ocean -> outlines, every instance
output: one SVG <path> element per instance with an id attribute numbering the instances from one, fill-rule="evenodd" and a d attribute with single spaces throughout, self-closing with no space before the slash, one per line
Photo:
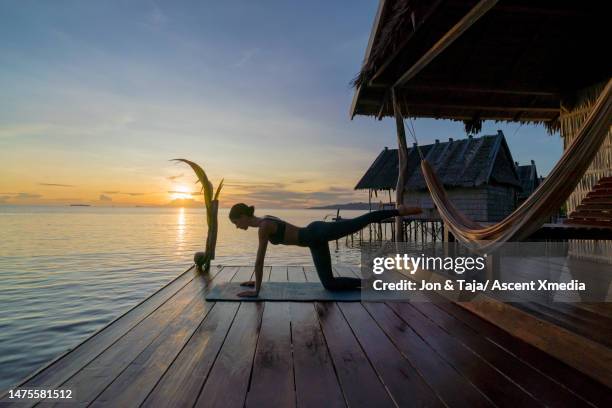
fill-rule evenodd
<path id="1" fill-rule="evenodd" d="M 34 371 L 76 345 L 187 269 L 192 263 L 193 253 L 203 249 L 206 232 L 204 209 L 188 208 L 48 207 L 0 206 L 0 339 L 0 392 L 12 386 Z M 215 264 L 234 265 L 250 265 L 254 263 L 257 244 L 257 230 L 240 231 L 228 221 L 226 208 L 219 211 L 219 232 Z M 269 245 L 265 265 L 307 265 L 312 263 L 308 249 L 293 246 Z M 256 211 L 260 214 L 274 215 L 300 226 L 335 215 L 333 210 L 299 210 L 276 209 Z M 331 244 L 333 263 L 359 265 L 360 253 L 358 248 L 345 246 L 341 241 L 338 248 Z M 359 215 L 364 211 L 342 211 L 342 217 L 349 218 Z"/>

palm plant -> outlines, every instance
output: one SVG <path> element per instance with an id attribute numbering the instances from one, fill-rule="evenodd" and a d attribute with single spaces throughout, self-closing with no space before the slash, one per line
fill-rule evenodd
<path id="1" fill-rule="evenodd" d="M 213 186 L 203 169 L 196 163 L 186 159 L 173 159 L 173 161 L 179 161 L 187 164 L 192 168 L 198 179 L 196 182 L 201 184 L 201 191 L 204 197 L 204 202 L 206 210 L 206 217 L 208 232 L 206 242 L 205 253 L 197 252 L 194 257 L 194 261 L 198 267 L 207 272 L 210 268 L 210 263 L 215 257 L 215 250 L 217 238 L 218 224 L 217 218 L 218 210 L 218 200 L 223 184 L 224 179 L 222 179 L 213 195 Z"/>

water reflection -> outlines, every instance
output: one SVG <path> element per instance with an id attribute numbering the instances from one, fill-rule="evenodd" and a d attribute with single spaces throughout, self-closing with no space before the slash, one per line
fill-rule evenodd
<path id="1" fill-rule="evenodd" d="M 177 248 L 178 254 L 184 247 L 184 240 L 186 225 L 185 209 L 182 207 L 178 209 L 178 213 L 176 224 L 176 229 L 177 233 L 176 236 Z"/>

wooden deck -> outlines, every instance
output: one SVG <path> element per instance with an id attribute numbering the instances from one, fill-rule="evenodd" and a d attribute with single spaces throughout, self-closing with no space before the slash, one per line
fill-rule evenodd
<path id="1" fill-rule="evenodd" d="M 141 406 L 267 407 L 284 406 L 312 407 L 453 406 L 457 407 L 610 406 L 612 394 L 610 389 L 500 329 L 453 303 L 308 303 L 286 302 L 206 302 L 204 296 L 211 286 L 223 282 L 249 280 L 253 267 L 216 267 L 207 277 L 189 270 L 72 350 L 35 374 L 21 384 L 22 388 L 73 389 L 78 405 L 122 407 Z M 318 279 L 312 267 L 271 267 L 266 270 L 266 280 L 304 282 Z M 17 406 L 51 406 L 51 401 L 31 401 Z M 349 267 L 336 269 L 337 274 L 355 275 Z M 12 403 L 5 396 L 0 405 L 9 407 Z"/>

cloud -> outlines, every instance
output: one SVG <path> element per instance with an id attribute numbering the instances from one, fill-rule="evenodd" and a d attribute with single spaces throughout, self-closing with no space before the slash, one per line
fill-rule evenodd
<path id="1" fill-rule="evenodd" d="M 200 194 L 202 193 L 197 191 L 195 192 L 191 192 L 177 191 L 171 190 L 166 192 L 169 194 L 188 194 L 194 196 L 202 195 Z"/>
<path id="2" fill-rule="evenodd" d="M 162 11 L 158 5 L 154 4 L 152 10 L 148 12 L 146 18 L 148 23 L 154 26 L 160 26 L 165 24 L 168 20 L 166 14 Z"/>
<path id="3" fill-rule="evenodd" d="M 60 187 L 76 187 L 73 185 L 63 184 L 53 183 L 37 183 L 42 186 Z"/>
<path id="4" fill-rule="evenodd" d="M 328 189 L 329 191 L 339 193 L 344 193 L 348 194 L 353 192 L 354 190 L 349 188 L 343 187 L 330 186 Z"/>
<path id="5" fill-rule="evenodd" d="M 167 179 L 172 181 L 183 177 L 185 175 L 182 173 L 178 175 L 175 175 L 166 177 Z"/>
<path id="6" fill-rule="evenodd" d="M 348 188 L 333 187 L 323 191 L 295 191 L 282 188 L 262 188 L 254 190 L 249 190 L 243 194 L 236 194 L 229 198 L 236 201 L 243 201 L 257 204 L 259 206 L 290 207 L 302 206 L 306 205 L 333 204 L 351 201 L 356 199 L 355 192 Z"/>
<path id="7" fill-rule="evenodd" d="M 243 51 L 241 54 L 241 58 L 234 64 L 234 67 L 239 68 L 243 66 L 251 60 L 261 51 L 259 48 L 254 48 Z"/>
<path id="8" fill-rule="evenodd" d="M 112 198 L 109 196 L 102 194 L 99 197 L 99 201 L 104 201 L 108 202 L 112 201 Z"/>
<path id="9" fill-rule="evenodd" d="M 121 194 L 125 195 L 136 196 L 140 196 L 149 194 L 153 194 L 155 193 L 141 192 L 125 192 L 110 190 L 112 191 L 102 191 L 102 194 L 111 195 Z"/>
<path id="10" fill-rule="evenodd" d="M 236 181 L 231 182 L 224 182 L 224 186 L 235 187 L 239 187 L 246 190 L 257 190 L 271 188 L 282 189 L 286 187 L 286 183 L 276 182 L 258 182 Z"/>
<path id="11" fill-rule="evenodd" d="M 42 196 L 42 195 L 34 193 L 30 193 L 20 192 L 22 193 L 18 193 L 15 197 L 17 199 L 34 199 L 41 198 Z"/>
<path id="12" fill-rule="evenodd" d="M 4 195 L 2 196 L 0 196 L 0 203 L 6 203 L 11 197 L 12 196 Z"/>

